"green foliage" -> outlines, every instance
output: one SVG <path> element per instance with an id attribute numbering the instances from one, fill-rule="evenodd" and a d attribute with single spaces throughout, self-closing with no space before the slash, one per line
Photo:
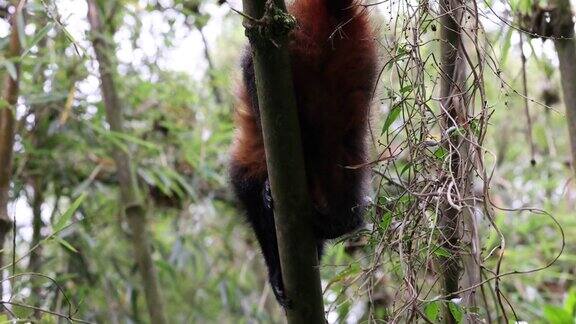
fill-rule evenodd
<path id="1" fill-rule="evenodd" d="M 430 302 L 425 306 L 424 311 L 425 316 L 426 315 L 427 319 L 435 323 L 436 322 L 438 321 L 441 310 L 442 305 L 441 305 L 440 301 L 432 301 L 434 302 Z"/>
<path id="2" fill-rule="evenodd" d="M 463 322 L 464 310 L 457 304 L 453 302 L 449 302 L 448 304 L 449 310 L 452 316 L 458 324 L 462 323 Z"/>
<path id="3" fill-rule="evenodd" d="M 15 276 L 10 285 L 11 300 L 98 323 L 146 323 L 146 305 L 123 214 L 118 202 L 119 189 L 111 149 L 119 146 L 135 160 L 135 172 L 146 199 L 154 261 L 164 295 L 170 323 L 280 323 L 284 317 L 274 300 L 254 237 L 249 233 L 228 185 L 226 161 L 233 130 L 233 90 L 239 77 L 237 65 L 244 40 L 240 16 L 229 12 L 223 19 L 215 1 L 192 0 L 156 1 L 100 1 L 109 29 L 116 32 L 117 53 L 156 48 L 141 60 L 121 61 L 115 75 L 125 106 L 126 134 L 110 133 L 98 88 L 98 74 L 86 36 L 77 37 L 76 26 L 69 26 L 52 1 L 30 1 L 28 21 L 19 26 L 25 47 L 20 58 L 4 60 L 7 38 L 0 38 L 0 74 L 15 77 L 17 61 L 22 68 L 13 182 L 11 196 L 17 219 L 15 248 L 8 239 L 4 254 L 17 263 L 5 265 L 4 272 Z M 551 53 L 540 40 L 524 38 L 536 165 L 531 166 L 530 145 L 526 135 L 517 30 L 507 25 L 495 30 L 486 27 L 482 54 L 497 52 L 485 65 L 484 86 L 490 118 L 489 125 L 478 115 L 469 116 L 469 125 L 442 133 L 437 96 L 437 18 L 424 11 L 418 24 L 422 46 L 417 49 L 407 30 L 394 29 L 408 14 L 376 19 L 384 41 L 382 52 L 383 71 L 372 120 L 378 152 L 374 152 L 374 191 L 368 228 L 328 246 L 321 269 L 328 315 L 332 323 L 404 320 L 407 308 L 434 323 L 443 323 L 446 308 L 460 323 L 473 316 L 498 322 L 504 320 L 493 295 L 473 309 L 442 298 L 436 277 L 442 270 L 434 261 L 468 253 L 467 249 L 449 249 L 438 244 L 438 195 L 408 189 L 405 183 L 435 183 L 450 170 L 451 147 L 444 145 L 446 138 L 479 138 L 488 130 L 483 146 L 476 149 L 486 154 L 484 165 L 492 179 L 489 195 L 495 206 L 517 208 L 535 205 L 549 211 L 564 228 L 566 240 L 564 254 L 550 266 L 560 249 L 561 237 L 554 221 L 543 214 L 526 211 L 494 210 L 493 224 L 487 221 L 480 203 L 472 211 L 478 216 L 483 267 L 493 270 L 502 255 L 501 272 L 545 270 L 502 277 L 498 287 L 520 318 L 514 319 L 507 303 L 505 307 L 509 320 L 550 323 L 574 323 L 576 299 L 573 274 L 576 257 L 575 185 L 567 161 L 569 145 L 562 108 L 556 101 L 544 106 L 539 103 L 559 95 L 558 73 Z M 200 29 L 208 36 L 213 67 L 204 73 L 179 73 L 165 66 L 169 56 L 191 37 L 197 37 Z M 37 193 L 41 193 L 42 238 L 36 243 L 31 236 L 31 221 L 24 216 L 30 214 Z M 10 309 L 20 320 L 55 324 L 64 320 L 49 314 L 37 315 L 31 308 L 15 306 Z M 154 16 L 165 22 L 152 45 L 145 36 Z M 485 198 L 481 171 L 471 175 L 476 200 Z M 41 276 L 29 276 L 31 253 L 39 251 Z M 528 14 L 533 2 L 521 0 L 508 3 L 513 11 Z M 430 129 L 403 135 L 406 126 L 416 128 L 430 124 Z M 408 64 L 418 55 L 422 58 L 421 72 Z M 404 304 L 402 298 L 415 293 L 414 304 Z M 493 230 L 495 224 L 505 238 L 506 250 L 502 250 L 502 236 Z M 12 320 L 11 315 L 1 314 L 0 324 Z M 421 144 L 404 150 L 406 141 Z M 215 89 L 220 90 L 222 102 L 215 100 Z M 483 288 L 493 289 L 495 281 L 489 281 Z M 478 100 L 470 104 L 478 108 L 485 105 Z M 214 30 L 222 32 L 216 37 L 208 33 Z M 407 273 L 419 279 L 411 283 Z"/>
<path id="4" fill-rule="evenodd" d="M 382 130 L 381 134 L 385 134 L 389 129 L 392 124 L 397 120 L 400 115 L 402 111 L 402 105 L 400 104 L 396 104 L 391 110 L 386 119 L 382 128 Z"/>
<path id="5" fill-rule="evenodd" d="M 565 300 L 563 307 L 560 307 L 552 305 L 544 305 L 543 312 L 543 317 L 548 323 L 555 324 L 572 324 L 576 322 L 576 290 L 572 289 L 568 294 Z"/>

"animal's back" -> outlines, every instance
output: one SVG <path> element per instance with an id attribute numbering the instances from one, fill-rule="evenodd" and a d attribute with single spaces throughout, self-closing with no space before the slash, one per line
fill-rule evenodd
<path id="1" fill-rule="evenodd" d="M 351 1 L 327 0 L 299 0 L 289 7 L 290 13 L 294 15 L 298 22 L 298 28 L 294 31 L 289 46 L 296 99 L 299 112 L 307 169 L 316 169 L 326 158 L 341 165 L 354 165 L 362 163 L 365 159 L 364 144 L 365 133 L 368 122 L 368 109 L 375 80 L 376 50 L 374 45 L 372 29 L 366 13 L 360 7 L 351 7 Z M 255 90 L 250 87 L 254 79 L 251 53 L 247 52 L 243 60 L 244 80 L 239 92 L 240 103 L 236 110 L 238 130 L 235 139 L 233 158 L 249 169 L 252 176 L 267 177 L 265 157 Z"/>

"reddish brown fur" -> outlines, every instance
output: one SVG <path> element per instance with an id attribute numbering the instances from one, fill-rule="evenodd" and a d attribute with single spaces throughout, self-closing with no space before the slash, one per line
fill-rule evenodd
<path id="1" fill-rule="evenodd" d="M 347 149 L 341 148 L 345 137 L 356 129 L 360 131 L 366 127 L 370 97 L 372 90 L 376 51 L 372 32 L 367 15 L 361 7 L 342 11 L 341 17 L 336 18 L 329 12 L 325 2 L 331 0 L 299 0 L 290 6 L 289 12 L 296 17 L 299 27 L 294 31 L 289 47 L 292 61 L 294 82 L 300 116 L 304 146 L 313 137 L 315 142 L 313 146 L 318 150 L 314 155 L 336 161 L 341 165 L 354 165 L 364 162 L 363 154 L 349 155 Z M 232 159 L 239 165 L 250 171 L 243 176 L 264 179 L 267 175 L 267 171 L 263 141 L 258 118 L 252 108 L 252 102 L 243 83 L 238 93 L 239 101 L 236 108 L 236 120 L 237 130 L 232 150 Z M 340 182 L 333 177 L 339 173 L 329 171 L 333 167 L 320 162 L 310 167 L 324 172 L 309 172 L 309 180 L 313 196 L 322 201 L 318 188 L 329 182 Z M 340 22 L 346 23 L 338 29 Z M 328 176 L 332 179 L 322 179 Z"/>
<path id="2" fill-rule="evenodd" d="M 254 115 L 251 100 L 244 85 L 242 85 L 238 91 L 238 96 L 239 100 L 236 107 L 235 114 L 235 122 L 237 126 L 237 130 L 232 147 L 232 159 L 240 166 L 244 167 L 250 171 L 243 176 L 264 179 L 267 175 L 267 168 L 265 158 L 264 144 L 258 118 Z"/>

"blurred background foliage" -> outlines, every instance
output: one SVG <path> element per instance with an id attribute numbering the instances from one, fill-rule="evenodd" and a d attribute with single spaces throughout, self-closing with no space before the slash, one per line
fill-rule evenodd
<path id="1" fill-rule="evenodd" d="M 208 0 L 117 0 L 100 2 L 117 53 L 108 53 L 118 61 L 117 89 L 124 100 L 127 134 L 112 134 L 105 121 L 94 54 L 89 41 L 85 2 L 78 0 L 28 1 L 23 40 L 26 53 L 22 57 L 21 94 L 18 103 L 14 169 L 10 210 L 16 222 L 15 237 L 5 244 L 4 257 L 16 263 L 3 269 L 3 299 L 98 323 L 147 323 L 146 307 L 129 240 L 130 233 L 121 214 L 110 147 L 118 146 L 130 152 L 137 165 L 136 174 L 145 193 L 154 258 L 170 323 L 263 323 L 282 322 L 283 314 L 274 302 L 255 240 L 243 222 L 227 184 L 226 163 L 233 127 L 234 89 L 239 76 L 238 62 L 245 43 L 240 17 L 228 7 L 240 8 L 240 3 Z M 519 34 L 507 25 L 485 17 L 485 41 L 491 52 L 493 70 L 486 74 L 485 88 L 492 115 L 485 145 L 493 154 L 487 154 L 486 163 L 495 167 L 491 187 L 494 204 L 514 208 L 534 206 L 547 210 L 562 224 L 566 240 L 564 252 L 556 263 L 536 273 L 506 277 L 501 288 L 521 320 L 536 323 L 574 323 L 576 259 L 576 186 L 571 169 L 566 122 L 561 101 L 558 69 L 552 44 L 537 38 L 525 39 L 520 49 Z M 392 252 L 373 280 L 370 296 L 358 275 L 368 267 L 371 256 L 390 224 L 375 223 L 381 230 L 359 239 L 333 243 L 323 259 L 322 275 L 330 322 L 354 323 L 386 316 L 402 274 Z M 559 253 L 561 235 L 550 218 L 528 212 L 496 211 L 496 220 L 507 241 L 503 272 L 543 267 Z M 377 92 L 379 99 L 371 119 L 376 130 L 386 127 L 391 89 L 401 89 L 392 70 L 385 70 Z M 27 307 L 10 305 L 3 318 L 37 319 L 41 323 L 66 322 L 62 318 Z M 383 39 L 399 44 L 387 6 L 383 4 L 374 9 L 374 21 Z M 528 94 L 533 128 L 529 138 L 523 111 L 521 49 L 527 57 Z M 504 15 L 530 10 L 530 1 L 492 3 Z M 481 235 L 483 249 L 490 251 L 500 242 L 486 224 Z M 0 19 L 0 50 L 7 47 L 8 23 Z M 382 65 L 391 57 L 384 49 L 381 54 Z M 10 73 L 10 63 L 5 63 L 0 73 Z M 434 307 L 429 304 L 424 311 L 434 314 Z M 432 44 L 425 51 L 438 50 Z"/>

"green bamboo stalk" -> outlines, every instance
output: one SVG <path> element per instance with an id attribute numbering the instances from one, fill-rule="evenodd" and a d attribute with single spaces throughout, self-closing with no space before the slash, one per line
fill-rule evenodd
<path id="1" fill-rule="evenodd" d="M 147 231 L 145 210 L 139 190 L 130 155 L 119 147 L 115 147 L 112 153 L 117 169 L 117 175 L 123 207 L 131 233 L 131 239 L 139 271 L 141 276 L 151 323 L 158 324 L 163 324 L 167 323 L 164 311 L 164 305 L 159 286 L 156 271 L 152 260 L 150 244 Z M 92 41 L 99 67 L 101 82 L 101 89 L 104 100 L 104 104 L 106 111 L 106 117 L 112 131 L 116 133 L 124 133 L 122 110 L 123 105 L 117 93 L 114 77 L 115 65 L 111 58 L 114 54 L 113 48 L 102 35 L 107 35 L 100 16 L 100 11 L 97 4 L 97 0 L 88 0 L 88 18 L 92 31 Z"/>
<path id="2" fill-rule="evenodd" d="M 286 311 L 288 323 L 325 323 L 321 286 L 318 265 L 316 241 L 309 222 L 312 216 L 312 206 L 308 192 L 299 124 L 292 80 L 290 60 L 287 45 L 287 36 L 294 24 L 293 18 L 286 14 L 286 7 L 283 0 L 243 0 L 246 16 L 244 23 L 252 49 L 260 113 L 269 175 L 274 203 L 275 220 L 283 278 L 287 295 L 292 304 Z"/>

